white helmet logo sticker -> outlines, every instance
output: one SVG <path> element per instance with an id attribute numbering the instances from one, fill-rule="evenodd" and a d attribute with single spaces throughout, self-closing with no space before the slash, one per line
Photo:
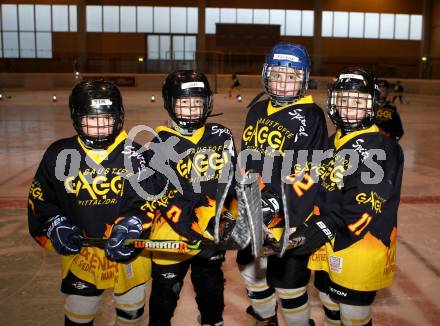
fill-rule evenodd
<path id="1" fill-rule="evenodd" d="M 109 99 L 92 99 L 91 102 L 91 106 L 93 107 L 97 107 L 104 106 L 102 105 L 108 106 L 112 105 L 112 101 Z"/>
<path id="2" fill-rule="evenodd" d="M 364 80 L 363 76 L 362 75 L 354 74 L 341 74 L 338 79 L 340 80 L 343 79 L 353 79 Z"/>
<path id="3" fill-rule="evenodd" d="M 189 82 L 185 83 L 182 83 L 181 88 L 181 89 L 196 88 L 196 87 L 199 88 L 203 88 L 205 87 L 203 82 Z"/>
<path id="4" fill-rule="evenodd" d="M 274 54 L 273 59 L 280 60 L 287 60 L 293 62 L 298 62 L 300 61 L 299 58 L 293 55 L 285 54 Z"/>

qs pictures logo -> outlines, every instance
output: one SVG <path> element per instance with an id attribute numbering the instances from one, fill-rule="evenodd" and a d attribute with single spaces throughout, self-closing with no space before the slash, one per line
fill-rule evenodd
<path id="1" fill-rule="evenodd" d="M 189 156 L 181 160 L 177 164 L 177 170 L 179 174 L 183 177 L 190 177 L 193 169 L 198 176 L 206 176 L 209 171 L 214 171 L 214 173 L 221 170 L 224 165 L 228 163 L 230 159 L 228 151 L 223 151 L 221 154 L 216 152 L 204 153 L 197 153 L 193 156 Z"/>
<path id="2" fill-rule="evenodd" d="M 64 185 L 67 192 L 74 194 L 78 197 L 84 193 L 91 199 L 89 200 L 79 200 L 79 205 L 108 204 L 116 203 L 115 196 L 121 197 L 123 193 L 124 180 L 122 176 L 114 176 L 111 178 L 106 177 L 108 176 L 99 175 L 93 178 L 86 178 L 81 171 L 80 171 L 77 177 L 71 176 L 65 179 Z"/>

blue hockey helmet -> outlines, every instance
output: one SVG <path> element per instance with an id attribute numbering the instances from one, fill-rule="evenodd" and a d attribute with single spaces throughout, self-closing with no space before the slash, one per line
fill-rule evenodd
<path id="1" fill-rule="evenodd" d="M 266 93 L 271 100 L 273 105 L 278 106 L 288 105 L 303 97 L 307 89 L 310 71 L 310 60 L 306 49 L 303 45 L 287 43 L 277 43 L 266 56 L 266 61 L 263 68 L 262 75 L 262 80 Z"/>

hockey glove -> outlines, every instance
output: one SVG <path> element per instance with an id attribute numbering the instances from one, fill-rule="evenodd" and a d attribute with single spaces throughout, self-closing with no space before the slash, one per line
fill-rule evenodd
<path id="1" fill-rule="evenodd" d="M 261 200 L 263 216 L 263 221 L 266 226 L 269 226 L 274 218 L 278 213 L 280 210 L 280 203 L 281 201 L 278 195 L 274 192 L 270 190 L 265 190 L 264 188 L 261 194 Z"/>
<path id="2" fill-rule="evenodd" d="M 236 220 L 228 211 L 224 213 L 223 213 L 220 219 L 220 224 L 219 228 L 220 234 L 220 239 L 223 241 L 228 241 L 236 224 Z"/>
<path id="3" fill-rule="evenodd" d="M 68 221 L 66 217 L 60 215 L 56 215 L 48 220 L 46 223 L 46 232 L 47 236 L 51 241 L 56 252 L 61 255 L 74 255 L 80 252 L 81 248 L 81 241 L 83 237 L 79 228 L 73 225 Z"/>
<path id="4" fill-rule="evenodd" d="M 309 255 L 315 251 L 327 242 L 332 240 L 335 234 L 334 225 L 329 218 L 318 216 L 313 216 L 309 221 L 297 227 L 295 231 L 289 237 L 289 247 L 294 248 L 289 251 L 296 255 Z"/>
<path id="5" fill-rule="evenodd" d="M 105 253 L 108 258 L 114 260 L 120 262 L 128 261 L 136 255 L 138 251 L 134 248 L 125 246 L 123 241 L 130 239 L 135 239 L 139 238 L 142 232 L 142 223 L 140 219 L 134 216 L 127 216 L 122 219 L 113 226 L 112 231 L 108 240 L 105 247 Z"/>

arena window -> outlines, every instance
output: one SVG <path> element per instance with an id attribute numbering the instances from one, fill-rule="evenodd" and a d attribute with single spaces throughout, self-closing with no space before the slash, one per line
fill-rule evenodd
<path id="1" fill-rule="evenodd" d="M 106 6 L 86 5 L 86 28 L 87 32 L 128 32 L 137 33 L 174 34 L 198 34 L 198 8 L 194 7 L 158 7 L 136 6 Z"/>
<path id="2" fill-rule="evenodd" d="M 239 8 L 206 8 L 205 19 L 205 30 L 206 34 L 216 34 L 216 23 L 249 24 L 267 24 L 280 25 L 280 35 L 285 36 L 313 36 L 314 24 L 314 12 L 309 10 L 295 10 L 273 9 L 261 9 Z"/>
<path id="3" fill-rule="evenodd" d="M 322 11 L 322 24 L 321 37 L 339 37 L 358 38 L 381 39 L 412 40 L 421 40 L 422 34 L 422 15 L 395 14 L 389 13 L 373 13 L 351 12 L 329 11 Z"/>
<path id="4" fill-rule="evenodd" d="M 2 22 L 0 26 L 0 57 L 5 58 L 52 58 L 52 32 L 77 32 L 77 9 L 76 5 L 57 5 L 11 4 L 2 4 L 0 7 L 0 16 Z"/>

